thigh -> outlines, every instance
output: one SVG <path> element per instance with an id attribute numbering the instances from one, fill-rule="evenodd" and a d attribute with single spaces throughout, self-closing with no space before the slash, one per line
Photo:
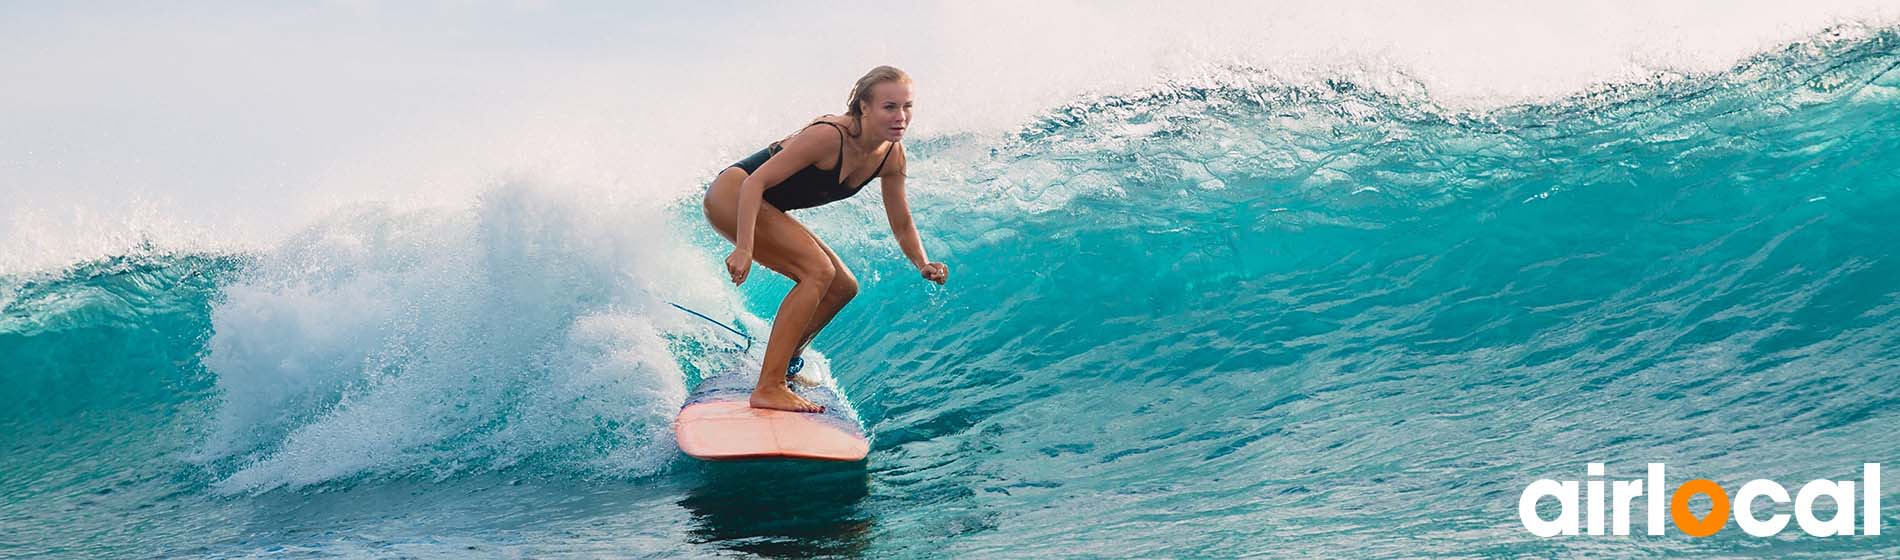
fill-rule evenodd
<path id="1" fill-rule="evenodd" d="M 794 280 L 799 280 L 814 271 L 835 266 L 835 257 L 801 224 L 784 212 L 761 200 L 754 231 L 753 259 L 762 265 Z M 703 204 L 709 222 L 724 238 L 736 243 L 739 184 L 743 182 L 746 175 L 742 169 L 728 168 L 715 181 L 708 193 Z"/>

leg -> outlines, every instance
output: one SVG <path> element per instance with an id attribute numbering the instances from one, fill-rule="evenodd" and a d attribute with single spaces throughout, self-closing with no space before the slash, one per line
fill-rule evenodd
<path id="1" fill-rule="evenodd" d="M 822 246 L 800 225 L 788 215 L 768 205 L 761 205 L 755 226 L 754 258 L 757 262 L 794 280 L 795 286 L 784 299 L 774 317 L 760 377 L 751 399 L 753 407 L 817 413 L 823 409 L 786 388 L 785 370 L 824 294 L 828 291 L 836 271 Z M 715 229 L 730 240 L 736 236 L 737 190 L 745 175 L 741 169 L 727 169 L 715 182 L 703 203 L 707 216 Z"/>
<path id="2" fill-rule="evenodd" d="M 820 302 L 794 354 L 799 355 L 807 348 L 818 333 L 829 324 L 839 311 L 857 295 L 860 288 L 854 276 L 829 247 L 814 235 L 813 239 L 826 254 L 836 271 L 829 288 Z"/>

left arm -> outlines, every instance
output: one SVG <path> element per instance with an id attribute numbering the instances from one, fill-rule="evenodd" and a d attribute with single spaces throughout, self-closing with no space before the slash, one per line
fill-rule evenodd
<path id="1" fill-rule="evenodd" d="M 887 169 L 880 177 L 884 205 L 892 232 L 902 251 L 914 267 L 918 269 L 925 279 L 942 285 L 947 280 L 948 268 L 942 263 L 929 261 L 921 242 L 910 212 L 904 189 L 905 161 L 902 144 L 892 147 L 898 151 L 896 164 Z"/>

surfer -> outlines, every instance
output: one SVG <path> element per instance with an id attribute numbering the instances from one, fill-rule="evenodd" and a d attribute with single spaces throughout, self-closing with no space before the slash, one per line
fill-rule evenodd
<path id="1" fill-rule="evenodd" d="M 729 166 L 717 176 L 704 198 L 703 207 L 711 226 L 736 246 L 724 262 L 735 285 L 744 283 L 754 260 L 796 282 L 775 313 L 759 380 L 749 400 L 751 407 L 818 413 L 824 409 L 791 391 L 786 385 L 787 372 L 811 341 L 858 292 L 858 282 L 830 248 L 786 212 L 828 204 L 854 195 L 873 179 L 881 180 L 884 207 L 893 233 L 903 253 L 926 280 L 943 285 L 949 272 L 946 264 L 928 261 L 911 217 L 904 192 L 905 156 L 901 142 L 912 113 L 911 80 L 907 74 L 890 66 L 877 66 L 859 79 L 851 90 L 845 115 L 822 115 L 799 131 Z"/>

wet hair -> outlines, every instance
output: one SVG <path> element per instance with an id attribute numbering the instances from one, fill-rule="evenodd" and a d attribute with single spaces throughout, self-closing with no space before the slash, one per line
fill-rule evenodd
<path id="1" fill-rule="evenodd" d="M 880 65 L 870 70 L 856 81 L 850 92 L 847 100 L 848 106 L 844 116 L 853 117 L 857 132 L 846 131 L 848 135 L 855 138 L 862 134 L 861 119 L 863 112 L 860 104 L 867 102 L 873 88 L 879 84 L 890 82 L 905 84 L 911 83 L 910 75 L 899 69 L 888 65 Z M 785 139 L 772 143 L 769 147 L 774 151 L 780 149 L 782 143 L 790 138 L 789 134 Z M 806 126 L 818 123 L 833 115 L 826 115 L 810 122 Z"/>
<path id="2" fill-rule="evenodd" d="M 873 88 L 882 83 L 891 82 L 906 84 L 912 83 L 908 74 L 901 70 L 888 65 L 881 65 L 872 69 L 858 79 L 851 91 L 847 100 L 848 108 L 844 115 L 853 117 L 856 124 L 857 132 L 852 134 L 854 138 L 862 133 L 861 117 L 863 113 L 862 104 L 869 102 L 869 97 Z"/>
<path id="3" fill-rule="evenodd" d="M 874 68 L 858 79 L 851 91 L 847 101 L 848 107 L 845 115 L 861 118 L 862 112 L 861 104 L 868 101 L 871 91 L 876 85 L 887 82 L 893 82 L 905 84 L 911 83 L 910 77 L 903 71 L 889 65 L 883 65 Z"/>

